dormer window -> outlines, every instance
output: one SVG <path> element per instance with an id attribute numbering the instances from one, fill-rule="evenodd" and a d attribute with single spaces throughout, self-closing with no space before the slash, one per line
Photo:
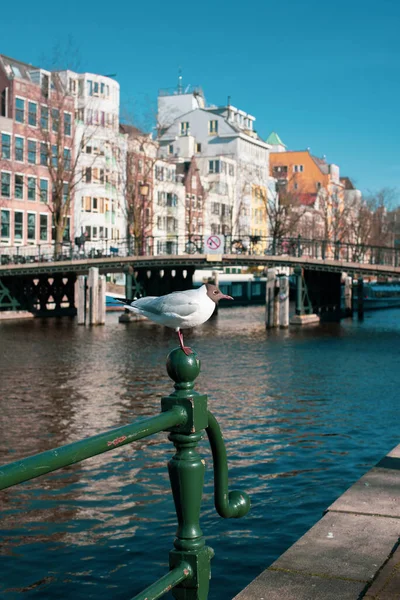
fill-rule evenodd
<path id="1" fill-rule="evenodd" d="M 187 136 L 189 133 L 189 122 L 181 122 L 180 125 L 180 135 L 183 136 Z"/>
<path id="2" fill-rule="evenodd" d="M 218 132 L 218 121 L 216 120 L 210 120 L 208 123 L 208 131 L 209 135 L 216 135 Z"/>

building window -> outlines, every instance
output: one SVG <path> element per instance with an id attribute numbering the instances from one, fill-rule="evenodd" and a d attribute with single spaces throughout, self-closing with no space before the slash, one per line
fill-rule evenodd
<path id="1" fill-rule="evenodd" d="M 37 104 L 33 102 L 28 102 L 28 121 L 29 125 L 34 126 L 36 127 L 37 123 Z"/>
<path id="2" fill-rule="evenodd" d="M 218 160 L 210 160 L 209 163 L 209 172 L 210 174 L 215 173 L 220 173 L 220 161 Z"/>
<path id="3" fill-rule="evenodd" d="M 15 120 L 20 123 L 24 123 L 25 102 L 24 100 L 20 98 L 16 98 L 15 103 Z"/>
<path id="4" fill-rule="evenodd" d="M 171 155 L 173 155 L 174 151 L 174 147 L 173 144 L 170 144 L 168 147 L 168 153 Z"/>
<path id="5" fill-rule="evenodd" d="M 180 135 L 183 136 L 187 136 L 189 133 L 189 122 L 181 122 L 180 125 Z"/>
<path id="6" fill-rule="evenodd" d="M 14 240 L 22 240 L 23 238 L 23 213 L 21 212 L 15 212 L 14 215 Z"/>
<path id="7" fill-rule="evenodd" d="M 35 241 L 36 237 L 36 214 L 34 213 L 28 213 L 27 216 L 27 237 L 29 241 Z"/>
<path id="8" fill-rule="evenodd" d="M 46 215 L 41 214 L 40 217 L 40 240 L 43 241 L 47 241 L 48 239 L 48 216 Z"/>
<path id="9" fill-rule="evenodd" d="M 164 180 L 164 168 L 159 166 L 156 166 L 155 172 L 155 176 L 157 180 L 162 181 Z"/>
<path id="10" fill-rule="evenodd" d="M 220 215 L 220 206 L 222 206 L 218 203 L 213 202 L 211 205 L 211 209 L 212 214 L 216 215 Z"/>
<path id="11" fill-rule="evenodd" d="M 10 238 L 10 211 L 8 210 L 3 209 L 2 211 L 1 209 L 1 238 L 2 240 L 6 240 Z"/>
<path id="12" fill-rule="evenodd" d="M 64 134 L 67 136 L 71 136 L 71 129 L 72 131 L 71 125 L 72 121 L 71 120 L 71 114 L 69 113 L 65 113 L 64 111 Z"/>
<path id="13" fill-rule="evenodd" d="M 71 78 L 69 80 L 69 89 L 72 94 L 76 94 L 77 87 L 76 85 L 77 81 Z"/>
<path id="14" fill-rule="evenodd" d="M 176 194 L 171 193 L 167 193 L 167 197 L 166 204 L 168 207 L 176 207 L 177 205 L 177 198 Z"/>
<path id="15" fill-rule="evenodd" d="M 92 179 L 92 171 L 91 167 L 87 167 L 83 169 L 83 176 L 85 183 L 91 183 Z"/>
<path id="16" fill-rule="evenodd" d="M 48 151 L 47 146 L 45 143 L 41 143 L 40 146 L 40 164 L 43 166 L 47 166 L 48 160 Z"/>
<path id="17" fill-rule="evenodd" d="M 317 182 L 316 186 L 318 191 L 319 190 L 320 190 L 322 186 L 321 182 Z"/>
<path id="18" fill-rule="evenodd" d="M 195 152 L 197 153 L 201 153 L 202 148 L 201 143 L 196 143 L 195 148 Z"/>
<path id="19" fill-rule="evenodd" d="M 41 117 L 40 122 L 41 128 L 45 131 L 49 130 L 48 129 L 49 119 L 49 111 L 48 107 L 45 106 L 41 106 Z"/>
<path id="20" fill-rule="evenodd" d="M 218 121 L 216 120 L 210 120 L 208 123 L 208 129 L 209 135 L 216 135 L 218 132 Z"/>
<path id="21" fill-rule="evenodd" d="M 6 89 L 3 89 L 0 95 L 0 116 L 7 117 L 8 115 L 8 103 L 7 99 L 8 93 L 8 88 L 4 88 Z"/>
<path id="22" fill-rule="evenodd" d="M 293 172 L 303 172 L 304 170 L 304 166 L 302 165 L 293 165 Z"/>
<path id="23" fill-rule="evenodd" d="M 51 148 L 51 162 L 52 166 L 56 168 L 58 164 L 58 154 L 57 147 L 56 145 L 52 145 Z"/>
<path id="24" fill-rule="evenodd" d="M 97 234 L 98 228 L 95 226 L 93 226 L 92 229 L 92 237 L 93 239 L 97 239 L 98 235 Z"/>
<path id="25" fill-rule="evenodd" d="M 11 177 L 10 173 L 1 172 L 1 196 L 3 197 L 10 198 L 11 194 Z"/>
<path id="26" fill-rule="evenodd" d="M 28 177 L 27 181 L 28 181 L 27 187 L 28 191 L 28 200 L 33 201 L 37 200 L 36 199 L 36 178 L 32 177 Z"/>
<path id="27" fill-rule="evenodd" d="M 52 131 L 56 133 L 59 131 L 59 127 L 60 115 L 59 109 L 54 108 L 51 110 L 52 122 Z"/>
<path id="28" fill-rule="evenodd" d="M 229 164 L 228 167 L 229 171 L 228 171 L 230 176 L 234 176 L 235 170 L 234 171 L 234 166 L 233 164 Z"/>
<path id="29" fill-rule="evenodd" d="M 28 163 L 32 164 L 36 164 L 36 142 L 31 140 L 28 140 Z"/>
<path id="30" fill-rule="evenodd" d="M 24 160 L 24 138 L 16 137 L 15 138 L 15 160 L 21 162 L 25 161 Z"/>
<path id="31" fill-rule="evenodd" d="M 68 200 L 69 196 L 69 184 L 66 182 L 64 182 L 63 185 L 63 196 L 62 198 L 63 204 L 66 204 Z"/>
<path id="32" fill-rule="evenodd" d="M 9 160 L 11 157 L 11 135 L 3 133 L 1 137 L 2 144 L 1 149 L 1 158 L 4 159 Z"/>
<path id="33" fill-rule="evenodd" d="M 89 96 L 92 96 L 93 94 L 93 81 L 89 80 L 87 80 L 87 92 Z"/>
<path id="34" fill-rule="evenodd" d="M 71 233 L 70 228 L 71 220 L 69 216 L 66 219 L 66 225 L 63 236 L 63 240 L 66 241 L 70 241 L 71 237 Z"/>
<path id="35" fill-rule="evenodd" d="M 63 154 L 64 164 L 64 169 L 66 170 L 70 170 L 71 168 L 71 150 L 68 148 L 64 148 Z"/>
<path id="36" fill-rule="evenodd" d="M 46 203 L 48 202 L 48 180 L 44 179 L 40 179 L 40 198 L 41 202 Z"/>
<path id="37" fill-rule="evenodd" d="M 14 183 L 14 192 L 15 198 L 19 199 L 23 199 L 23 175 L 17 175 L 16 173 Z"/>

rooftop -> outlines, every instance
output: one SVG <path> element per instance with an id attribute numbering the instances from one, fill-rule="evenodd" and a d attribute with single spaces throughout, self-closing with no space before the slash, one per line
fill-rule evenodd
<path id="1" fill-rule="evenodd" d="M 31 73 L 40 70 L 40 68 L 27 63 L 22 62 L 7 56 L 0 54 L 0 61 L 6 73 L 9 78 L 14 78 L 14 77 L 27 80 L 32 81 Z"/>
<path id="2" fill-rule="evenodd" d="M 281 145 L 286 148 L 286 146 L 282 141 L 278 134 L 277 133 L 273 131 L 274 132 L 271 132 L 266 141 L 267 144 L 274 145 Z"/>

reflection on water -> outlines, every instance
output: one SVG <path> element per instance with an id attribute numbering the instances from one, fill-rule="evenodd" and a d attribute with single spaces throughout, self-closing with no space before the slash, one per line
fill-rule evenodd
<path id="1" fill-rule="evenodd" d="M 197 381 L 197 390 L 209 394 L 210 408 L 218 418 L 228 446 L 231 487 L 246 489 L 252 496 L 251 514 L 242 520 L 222 520 L 213 508 L 211 455 L 205 440 L 199 447 L 208 464 L 201 526 L 209 544 L 215 549 L 210 600 L 229 600 L 321 517 L 324 508 L 398 442 L 398 360 L 400 345 L 399 310 L 369 313 L 363 323 L 352 322 L 288 331 L 264 331 L 262 307 L 222 309 L 216 319 L 187 334 L 187 341 L 202 358 L 202 372 Z M 164 433 L 0 493 L 2 578 L 0 589 L 6 600 L 23 597 L 42 599 L 127 599 L 165 573 L 176 524 L 166 465 L 173 449 Z M 84 328 L 67 319 L 6 323 L 0 324 L 1 463 L 80 439 L 159 411 L 160 397 L 173 389 L 165 371 L 166 354 L 176 343 L 174 332 L 145 322 L 120 326 L 114 313 L 103 328 Z"/>

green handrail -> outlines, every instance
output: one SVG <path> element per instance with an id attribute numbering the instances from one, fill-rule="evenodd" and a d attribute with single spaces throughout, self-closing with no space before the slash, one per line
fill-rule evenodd
<path id="1" fill-rule="evenodd" d="M 184 423 L 186 419 L 186 415 L 183 409 L 176 407 L 168 412 L 137 422 L 124 426 L 75 442 L 10 463 L 0 467 L 0 490 L 35 478 L 59 469 L 79 462 L 105 452 L 170 428 L 170 427 Z"/>
<path id="2" fill-rule="evenodd" d="M 240 492 L 235 490 L 228 492 L 228 474 L 226 450 L 221 431 L 218 422 L 212 413 L 208 411 L 208 426 L 206 430 L 209 440 L 212 452 L 214 467 L 214 491 L 215 507 L 219 515 L 224 518 L 239 518 L 246 515 L 250 508 L 250 500 L 248 495 L 244 492 Z"/>
<path id="3" fill-rule="evenodd" d="M 195 352 L 187 357 L 179 347 L 169 354 L 167 361 L 167 372 L 175 384 L 175 391 L 161 400 L 162 411 L 159 415 L 108 431 L 92 437 L 31 456 L 0 467 L 0 490 L 37 477 L 162 431 L 169 431 L 169 437 L 177 451 L 168 464 L 168 468 L 178 523 L 176 535 L 169 559 L 170 571 L 140 594 L 133 600 L 156 600 L 172 589 L 173 596 L 178 600 L 207 600 L 211 574 L 210 562 L 214 554 L 212 549 L 206 546 L 199 522 L 204 480 L 205 464 L 197 452 L 197 446 L 206 430 L 211 446 L 214 465 L 215 506 L 220 516 L 227 518 L 244 516 L 250 510 L 250 501 L 246 492 L 228 491 L 228 473 L 226 452 L 222 434 L 217 421 L 207 408 L 207 396 L 199 394 L 193 390 L 195 380 L 200 372 L 200 363 Z"/>
<path id="4" fill-rule="evenodd" d="M 132 600 L 156 600 L 166 594 L 174 587 L 192 575 L 192 570 L 189 564 L 182 562 L 179 566 L 173 569 L 168 573 L 153 584 L 134 597 Z"/>

